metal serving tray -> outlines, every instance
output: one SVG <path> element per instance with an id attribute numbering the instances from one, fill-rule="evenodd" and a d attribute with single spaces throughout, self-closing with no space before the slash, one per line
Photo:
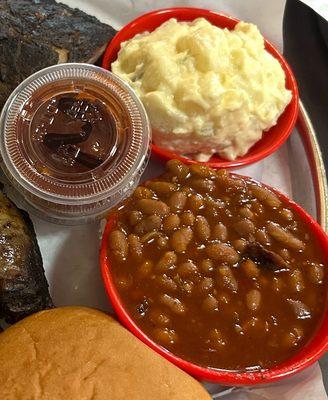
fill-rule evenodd
<path id="1" fill-rule="evenodd" d="M 315 197 L 316 219 L 326 232 L 328 229 L 328 215 L 327 211 L 328 197 L 328 190 L 325 167 L 315 132 L 309 117 L 302 103 L 300 103 L 300 111 L 297 123 L 298 132 L 303 144 L 308 160 L 312 177 Z M 294 193 L 294 198 L 298 203 L 298 198 L 299 196 L 303 197 L 299 190 L 303 191 L 307 189 L 304 187 L 295 188 Z"/>

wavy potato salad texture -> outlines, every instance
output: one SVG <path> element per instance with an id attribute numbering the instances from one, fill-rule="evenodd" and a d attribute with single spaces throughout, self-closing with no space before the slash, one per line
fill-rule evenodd
<path id="1" fill-rule="evenodd" d="M 170 19 L 152 32 L 144 32 L 123 43 L 117 59 L 112 65 L 112 71 L 128 82 L 136 91 L 145 106 L 154 130 L 153 139 L 156 144 L 169 150 L 191 155 L 199 160 L 206 161 L 215 153 L 225 159 L 232 160 L 244 155 L 262 137 L 262 133 L 276 124 L 278 119 L 291 99 L 291 92 L 285 88 L 285 74 L 278 61 L 265 50 L 263 37 L 255 25 L 241 22 L 232 30 L 222 29 L 213 25 L 203 18 L 199 18 L 191 22 L 179 22 L 175 19 Z"/>

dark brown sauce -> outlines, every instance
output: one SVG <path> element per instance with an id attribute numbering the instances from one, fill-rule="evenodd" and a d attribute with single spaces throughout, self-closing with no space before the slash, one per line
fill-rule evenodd
<path id="1" fill-rule="evenodd" d="M 115 139 L 117 137 L 115 121 L 112 114 L 103 102 L 89 95 L 78 93 L 66 93 L 53 97 L 41 105 L 34 116 L 31 129 L 33 146 L 40 159 L 51 168 L 67 173 L 83 173 L 100 166 L 116 146 Z"/>
<path id="2" fill-rule="evenodd" d="M 212 256 L 206 253 L 206 246 L 210 243 L 222 243 L 211 236 L 207 241 L 198 240 L 194 224 L 192 228 L 193 237 L 186 250 L 178 253 L 175 263 L 163 272 L 158 269 L 158 262 L 166 251 L 175 251 L 171 233 L 163 232 L 163 225 L 155 229 L 168 238 L 168 246 L 160 249 L 155 235 L 143 243 L 142 258 L 137 259 L 129 252 L 125 260 L 118 260 L 113 253 L 114 246 L 119 249 L 117 242 L 109 243 L 110 248 L 111 270 L 123 303 L 135 321 L 149 337 L 173 353 L 189 361 L 207 367 L 231 370 L 260 370 L 281 363 L 297 353 L 312 337 L 320 323 L 326 306 L 327 292 L 327 275 L 322 252 L 313 234 L 296 213 L 288 210 L 288 205 L 281 201 L 279 206 L 270 207 L 263 198 L 256 198 L 248 184 L 243 186 L 240 181 L 214 174 L 207 180 L 214 183 L 213 191 L 202 190 L 199 194 L 203 200 L 203 206 L 193 214 L 207 218 L 212 236 L 216 225 L 221 222 L 227 229 L 227 237 L 222 241 L 238 253 L 238 261 L 224 263 L 213 258 L 213 268 L 205 272 L 201 263 Z M 118 228 L 129 240 L 131 233 L 137 234 L 136 227 L 130 223 L 130 211 L 138 209 L 139 200 L 133 197 L 124 202 L 118 213 Z M 174 175 L 166 173 L 156 181 L 174 182 L 178 191 L 196 193 L 198 185 L 206 180 L 190 174 L 177 182 Z M 299 240 L 294 247 L 286 247 L 267 232 L 270 221 Z M 245 211 L 249 210 L 255 229 L 249 236 L 240 234 L 240 221 L 246 221 Z M 258 275 L 251 277 L 245 273 L 243 263 L 247 260 L 254 262 Z M 151 198 L 171 205 L 171 193 L 153 193 Z M 248 304 L 249 296 L 255 291 L 260 294 L 260 305 L 251 310 Z M 191 271 L 190 275 L 180 273 L 182 264 L 191 259 L 195 266 L 195 272 Z M 162 300 L 165 295 L 177 300 L 183 307 L 181 312 Z M 223 278 L 219 268 L 229 268 L 235 280 L 236 289 L 232 288 L 229 276 Z M 270 242 L 262 246 L 257 243 L 258 232 L 266 231 Z M 243 236 L 248 245 L 241 251 L 234 243 Z M 172 211 L 181 218 L 182 213 L 191 209 L 188 200 L 182 210 Z M 210 295 L 216 307 L 210 310 L 205 300 Z M 142 263 L 149 261 L 150 268 L 146 275 Z M 117 237 L 124 241 L 124 236 L 119 232 Z M 203 283 L 212 283 L 206 288 Z M 163 274 L 168 284 L 163 282 Z M 173 232 L 181 228 L 182 223 Z"/>

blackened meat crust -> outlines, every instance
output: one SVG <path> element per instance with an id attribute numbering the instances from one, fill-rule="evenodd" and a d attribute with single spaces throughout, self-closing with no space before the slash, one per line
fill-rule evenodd
<path id="1" fill-rule="evenodd" d="M 0 0 L 0 110 L 13 89 L 23 80 L 33 73 L 47 66 L 63 62 L 95 62 L 103 52 L 108 42 L 112 39 L 116 32 L 113 28 L 77 9 L 73 9 L 63 4 L 50 0 Z"/>
<path id="2" fill-rule="evenodd" d="M 27 213 L 17 208 L 4 194 L 0 193 L 0 318 L 4 318 L 7 323 L 14 323 L 23 318 L 31 314 L 41 310 L 54 307 L 48 290 L 48 284 L 44 272 L 42 260 L 33 225 Z"/>

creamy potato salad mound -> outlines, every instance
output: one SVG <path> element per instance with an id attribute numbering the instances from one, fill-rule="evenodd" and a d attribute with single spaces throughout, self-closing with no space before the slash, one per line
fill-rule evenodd
<path id="1" fill-rule="evenodd" d="M 112 65 L 112 71 L 128 82 L 138 93 L 148 113 L 153 129 L 153 141 L 160 146 L 183 154 L 193 154 L 195 158 L 205 161 L 215 153 L 224 158 L 231 160 L 243 155 L 262 137 L 262 133 L 274 125 L 291 99 L 291 92 L 285 88 L 285 74 L 278 61 L 264 49 L 264 39 L 255 25 L 242 22 L 238 23 L 234 30 L 222 29 L 214 26 L 204 19 L 200 18 L 190 22 L 179 22 L 175 19 L 170 19 L 154 31 L 142 33 L 123 43 L 117 59 Z"/>

